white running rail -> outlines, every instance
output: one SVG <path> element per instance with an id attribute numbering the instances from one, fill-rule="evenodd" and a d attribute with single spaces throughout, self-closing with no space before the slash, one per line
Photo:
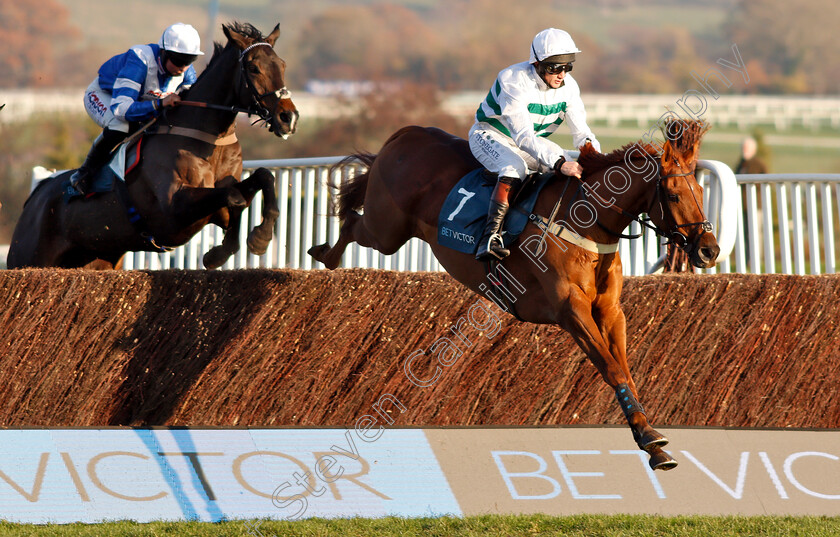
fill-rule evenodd
<path id="1" fill-rule="evenodd" d="M 351 175 L 363 170 L 360 164 L 353 164 L 337 169 L 332 169 L 343 157 L 245 161 L 243 176 L 260 167 L 269 168 L 277 179 L 277 187 L 281 213 L 276 225 L 274 238 L 264 256 L 255 256 L 245 251 L 246 232 L 260 221 L 261 195 L 256 196 L 252 208 L 245 213 L 247 224 L 242 226 L 241 237 L 242 249 L 221 268 L 228 269 L 255 268 L 284 268 L 303 269 L 324 268 L 305 253 L 310 246 L 327 242 L 333 244 L 338 236 L 339 224 L 337 218 L 328 216 L 328 184 L 338 181 L 342 174 Z M 736 208 L 742 204 L 732 171 L 724 163 L 703 160 L 698 163 L 698 179 L 705 187 L 704 203 L 709 220 L 713 223 L 721 249 L 721 258 L 728 257 L 736 241 Z M 341 267 L 372 268 L 413 271 L 439 271 L 443 270 L 427 245 L 418 239 L 411 239 L 397 254 L 386 256 L 353 243 L 349 246 L 342 259 Z M 222 241 L 223 231 L 209 225 L 187 244 L 169 253 L 130 252 L 124 259 L 124 269 L 202 269 L 202 254 Z M 660 267 L 665 249 L 660 240 L 649 229 L 640 240 L 621 240 L 620 250 L 626 275 L 641 275 L 655 271 Z M 635 223 L 628 231 L 638 234 L 639 226 Z"/>
<path id="2" fill-rule="evenodd" d="M 743 204 L 736 212 L 736 239 L 733 258 L 725 259 L 719 266 L 721 272 L 778 273 L 798 275 L 836 273 L 838 267 L 837 250 L 835 240 L 840 234 L 840 174 L 762 174 L 762 175 L 736 175 L 743 198 Z"/>

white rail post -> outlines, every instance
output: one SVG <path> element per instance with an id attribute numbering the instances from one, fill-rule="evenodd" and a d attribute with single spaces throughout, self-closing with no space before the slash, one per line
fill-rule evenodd
<path id="1" fill-rule="evenodd" d="M 830 185 L 826 183 L 821 186 L 821 195 L 823 223 L 822 227 L 825 252 L 825 273 L 835 273 L 835 257 L 834 234 L 834 220 L 831 199 L 831 190 Z"/>
<path id="2" fill-rule="evenodd" d="M 275 241 L 277 241 L 275 262 L 273 266 L 277 268 L 286 268 L 288 261 L 288 235 L 290 175 L 290 171 L 286 168 L 277 172 L 277 178 L 278 200 L 280 212 L 276 226 L 275 237 Z"/>
<path id="3" fill-rule="evenodd" d="M 802 205 L 801 183 L 793 183 L 792 188 L 793 192 L 792 197 L 793 211 L 792 209 L 793 223 L 794 270 L 796 275 L 805 275 L 804 239 Z"/>
<path id="4" fill-rule="evenodd" d="M 303 231 L 301 243 L 302 268 L 307 269 L 313 269 L 313 260 L 311 256 L 305 253 L 312 244 L 314 236 L 315 212 L 315 200 L 314 198 L 316 178 L 315 169 L 310 168 L 305 171 L 305 186 L 303 220 Z"/>
<path id="5" fill-rule="evenodd" d="M 778 203 L 779 240 L 781 260 L 781 272 L 784 274 L 792 274 L 792 255 L 790 235 L 790 225 L 788 207 L 788 186 L 784 183 L 776 183 L 776 191 Z"/>
<path id="6" fill-rule="evenodd" d="M 775 239 L 773 231 L 773 215 L 771 195 L 771 185 L 767 184 L 760 185 L 762 210 L 762 228 L 764 255 L 764 273 L 775 273 L 775 249 L 774 245 Z"/>
<path id="7" fill-rule="evenodd" d="M 301 168 L 297 167 L 292 170 L 291 207 L 290 220 L 289 224 L 290 234 L 288 267 L 296 269 L 301 268 L 300 263 L 301 241 L 301 207 L 303 191 L 302 186 L 302 178 L 303 172 Z"/>

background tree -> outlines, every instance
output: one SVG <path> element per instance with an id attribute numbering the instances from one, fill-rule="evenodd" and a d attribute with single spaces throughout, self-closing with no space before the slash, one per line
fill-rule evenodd
<path id="1" fill-rule="evenodd" d="M 68 10 L 57 0 L 39 0 L 35 2 L 23 2 L 19 0 L 0 0 L 0 84 L 4 87 L 39 87 L 63 83 L 56 78 L 57 66 L 67 57 L 67 53 L 80 39 L 81 33 L 69 20 Z"/>
<path id="2" fill-rule="evenodd" d="M 298 81 L 313 79 L 335 80 L 339 79 L 362 80 L 374 80 L 401 79 L 414 82 L 429 81 L 432 76 L 434 56 L 438 48 L 439 36 L 429 29 L 416 13 L 404 7 L 392 4 L 339 6 L 328 9 L 305 24 L 298 41 L 295 68 L 290 74 L 290 79 Z"/>
<path id="3" fill-rule="evenodd" d="M 837 30 L 840 25 L 840 4 L 835 0 L 814 0 L 803 3 L 795 3 L 782 0 L 740 0 L 726 28 L 726 32 L 731 42 L 737 44 L 743 57 L 762 69 L 761 78 L 757 83 L 751 80 L 752 91 L 772 93 L 797 93 L 836 94 L 840 81 L 840 57 L 837 53 Z"/>
<path id="4" fill-rule="evenodd" d="M 512 64 L 528 60 L 531 42 L 536 33 L 550 26 L 560 27 L 562 22 L 548 0 L 531 0 L 520 7 L 515 7 L 507 0 L 453 0 L 444 3 L 430 16 L 438 33 L 446 37 L 445 51 L 437 61 L 437 78 L 439 86 L 446 89 L 489 89 L 500 70 Z M 569 29 L 575 39 L 579 39 L 579 33 Z"/>
<path id="5" fill-rule="evenodd" d="M 600 69 L 609 75 L 595 81 L 596 90 L 620 93 L 679 93 L 695 84 L 689 73 L 705 63 L 696 53 L 696 40 L 682 28 L 671 26 L 661 28 L 658 32 L 652 35 L 640 27 L 627 26 L 615 36 L 619 43 L 617 48 L 621 53 L 611 51 L 602 57 Z"/>
<path id="6" fill-rule="evenodd" d="M 473 117 L 455 117 L 441 107 L 442 99 L 438 88 L 429 84 L 402 83 L 382 86 L 357 100 L 340 100 L 334 117 L 325 121 L 311 123 L 279 146 L 275 136 L 262 129 L 248 128 L 237 130 L 244 149 L 244 158 L 249 159 L 277 158 L 278 151 L 282 151 L 284 157 L 308 157 L 338 155 L 345 155 L 358 151 L 378 152 L 385 140 L 398 129 L 411 124 L 437 127 L 464 138 L 473 121 Z"/>

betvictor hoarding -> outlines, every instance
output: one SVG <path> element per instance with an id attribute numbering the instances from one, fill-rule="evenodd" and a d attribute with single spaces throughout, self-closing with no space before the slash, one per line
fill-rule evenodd
<path id="1" fill-rule="evenodd" d="M 488 513 L 528 513 L 787 514 L 840 515 L 840 431 L 697 429 L 659 429 L 670 437 L 669 451 L 680 463 L 674 471 L 653 473 L 647 466 L 647 455 L 634 447 L 629 429 L 615 427 L 390 429 L 373 427 L 341 429 L 53 429 L 0 431 L 0 519 L 32 523 L 116 520 L 219 520 L 249 518 L 273 518 L 468 515 Z"/>

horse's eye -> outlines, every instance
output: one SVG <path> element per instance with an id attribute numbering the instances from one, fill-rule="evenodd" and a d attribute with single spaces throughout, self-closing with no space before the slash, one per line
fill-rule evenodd
<path id="1" fill-rule="evenodd" d="M 668 196 L 668 200 L 672 202 L 678 202 L 679 200 L 679 196 L 675 194 L 669 194 Z"/>
<path id="2" fill-rule="evenodd" d="M 256 65 L 252 64 L 249 64 L 248 67 L 248 71 L 253 74 L 255 74 L 259 73 L 259 69 Z"/>

